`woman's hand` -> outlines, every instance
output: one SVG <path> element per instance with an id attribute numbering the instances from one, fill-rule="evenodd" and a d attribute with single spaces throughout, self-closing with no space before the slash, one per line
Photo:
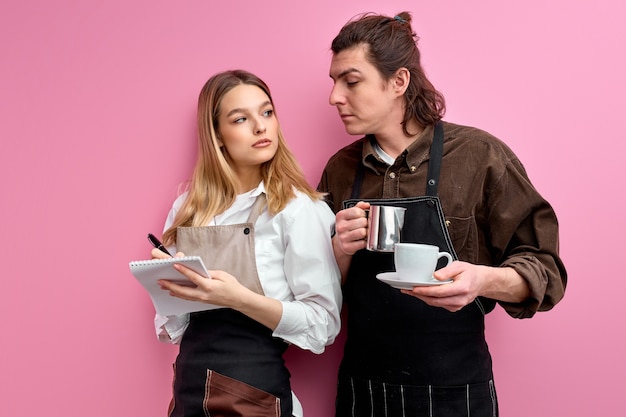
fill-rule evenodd
<path id="1" fill-rule="evenodd" d="M 179 264 L 174 264 L 174 268 L 183 274 L 196 286 L 194 287 L 179 285 L 167 280 L 159 280 L 159 284 L 163 290 L 169 291 L 170 295 L 186 300 L 206 303 L 234 309 L 244 314 L 269 328 L 274 330 L 282 318 L 282 302 L 254 292 L 241 284 L 235 277 L 224 271 L 218 270 L 209 271 L 210 278 L 204 277 L 184 266 Z"/>
<path id="2" fill-rule="evenodd" d="M 245 293 L 250 292 L 247 288 L 240 284 L 236 278 L 226 272 L 217 270 L 209 271 L 210 278 L 204 277 L 189 268 L 179 264 L 174 264 L 174 268 L 189 279 L 196 287 L 180 285 L 167 280 L 160 280 L 159 283 L 162 289 L 169 291 L 171 295 L 186 300 L 200 302 L 238 309 L 242 306 Z"/>
<path id="3" fill-rule="evenodd" d="M 164 259 L 171 258 L 171 256 L 165 253 L 158 249 L 154 248 L 153 248 L 151 252 L 152 259 Z M 183 252 L 178 252 L 173 256 L 176 257 L 181 257 L 185 256 Z"/>

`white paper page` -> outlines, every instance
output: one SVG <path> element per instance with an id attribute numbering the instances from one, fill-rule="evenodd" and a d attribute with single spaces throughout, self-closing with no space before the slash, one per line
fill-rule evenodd
<path id="1" fill-rule="evenodd" d="M 158 280 L 165 279 L 173 281 L 178 284 L 196 286 L 184 276 L 173 268 L 174 263 L 183 264 L 201 275 L 208 277 L 209 275 L 203 263 L 202 259 L 198 256 L 188 256 L 179 258 L 158 259 L 138 261 L 133 261 L 129 263 L 130 270 L 135 277 L 148 292 L 151 298 L 156 311 L 160 315 L 164 316 L 175 315 L 199 311 L 209 310 L 222 307 L 215 305 L 181 299 L 170 295 L 168 291 L 161 289 L 158 284 Z"/>

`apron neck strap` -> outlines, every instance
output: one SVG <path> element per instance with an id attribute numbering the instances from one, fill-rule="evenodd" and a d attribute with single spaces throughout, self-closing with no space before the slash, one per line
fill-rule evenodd
<path id="1" fill-rule="evenodd" d="M 253 205 L 249 216 L 247 220 L 247 223 L 255 224 L 257 219 L 263 211 L 265 207 L 266 203 L 266 196 L 263 192 L 258 195 Z"/>
<path id="2" fill-rule="evenodd" d="M 426 196 L 437 196 L 438 192 L 438 185 L 440 174 L 441 164 L 443 153 L 443 145 L 444 139 L 442 122 L 437 122 L 434 127 L 434 134 L 433 141 L 431 145 L 430 154 L 428 165 L 428 173 L 426 189 Z M 358 199 L 364 175 L 364 167 L 363 162 L 359 161 L 353 185 L 350 199 Z"/>
<path id="3" fill-rule="evenodd" d="M 434 137 L 431 146 L 428 167 L 428 173 L 426 189 L 426 196 L 437 196 L 443 150 L 443 127 L 441 122 L 437 122 L 434 127 Z"/>
<path id="4" fill-rule="evenodd" d="M 357 166 L 357 170 L 351 193 L 351 197 L 350 198 L 354 200 L 359 198 L 360 191 L 363 179 L 364 173 L 364 166 L 362 162 L 359 162 Z"/>

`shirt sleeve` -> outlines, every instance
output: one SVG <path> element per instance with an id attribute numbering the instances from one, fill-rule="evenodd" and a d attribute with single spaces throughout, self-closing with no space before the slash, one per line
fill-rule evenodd
<path id="1" fill-rule="evenodd" d="M 293 301 L 282 301 L 283 313 L 280 322 L 274 331 L 274 335 L 298 346 L 318 354 L 323 352 L 325 347 L 333 342 L 340 329 L 340 312 L 342 300 L 339 271 L 332 251 L 331 234 L 335 219 L 334 215 L 328 206 L 322 201 L 313 202 L 306 198 L 310 203 L 301 205 L 298 210 L 286 218 L 284 272 L 293 296 Z"/>
<path id="2" fill-rule="evenodd" d="M 189 314 L 169 316 L 162 316 L 156 313 L 154 320 L 155 329 L 158 340 L 163 343 L 179 344 L 189 323 Z M 177 212 L 186 197 L 186 193 L 177 198 L 169 212 L 164 225 L 164 231 L 168 229 L 173 223 Z M 176 253 L 176 249 L 173 245 L 167 248 L 172 254 Z"/>
<path id="3" fill-rule="evenodd" d="M 189 314 L 169 316 L 163 316 L 156 314 L 154 320 L 157 337 L 160 342 L 164 343 L 179 344 L 189 323 Z"/>
<path id="4" fill-rule="evenodd" d="M 530 182 L 520 161 L 514 158 L 508 165 L 497 185 L 490 194 L 490 218 L 492 245 L 495 251 L 500 253 L 500 266 L 513 268 L 525 279 L 530 289 L 530 297 L 522 303 L 499 303 L 511 317 L 522 318 L 530 318 L 538 311 L 551 310 L 564 296 L 567 279 L 567 273 L 559 255 L 558 223 L 555 212 L 548 202 L 544 200 Z"/>

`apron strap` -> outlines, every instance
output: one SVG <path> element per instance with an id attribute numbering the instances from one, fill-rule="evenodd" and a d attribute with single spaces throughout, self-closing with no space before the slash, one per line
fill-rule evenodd
<path id="1" fill-rule="evenodd" d="M 256 221 L 265 208 L 266 202 L 266 197 L 265 193 L 261 193 L 256 199 L 253 205 L 249 216 L 246 222 L 255 225 Z"/>
<path id="2" fill-rule="evenodd" d="M 438 195 L 438 185 L 440 174 L 441 164 L 443 153 L 443 128 L 441 122 L 437 122 L 434 128 L 434 134 L 433 141 L 431 145 L 428 167 L 428 173 L 426 189 L 426 195 L 434 197 Z"/>
<path id="3" fill-rule="evenodd" d="M 361 187 L 364 175 L 364 165 L 361 160 L 357 165 L 357 172 L 356 172 L 354 181 L 351 194 L 351 199 L 358 199 L 359 197 Z"/>
<path id="4" fill-rule="evenodd" d="M 428 177 L 426 188 L 426 195 L 434 197 L 438 195 L 438 185 L 440 174 L 441 165 L 443 153 L 443 145 L 444 139 L 442 122 L 437 122 L 434 127 L 434 135 L 430 151 L 430 155 L 428 165 Z M 358 199 L 359 197 L 364 175 L 364 166 L 361 160 L 357 166 L 357 170 L 351 193 L 350 199 Z"/>

